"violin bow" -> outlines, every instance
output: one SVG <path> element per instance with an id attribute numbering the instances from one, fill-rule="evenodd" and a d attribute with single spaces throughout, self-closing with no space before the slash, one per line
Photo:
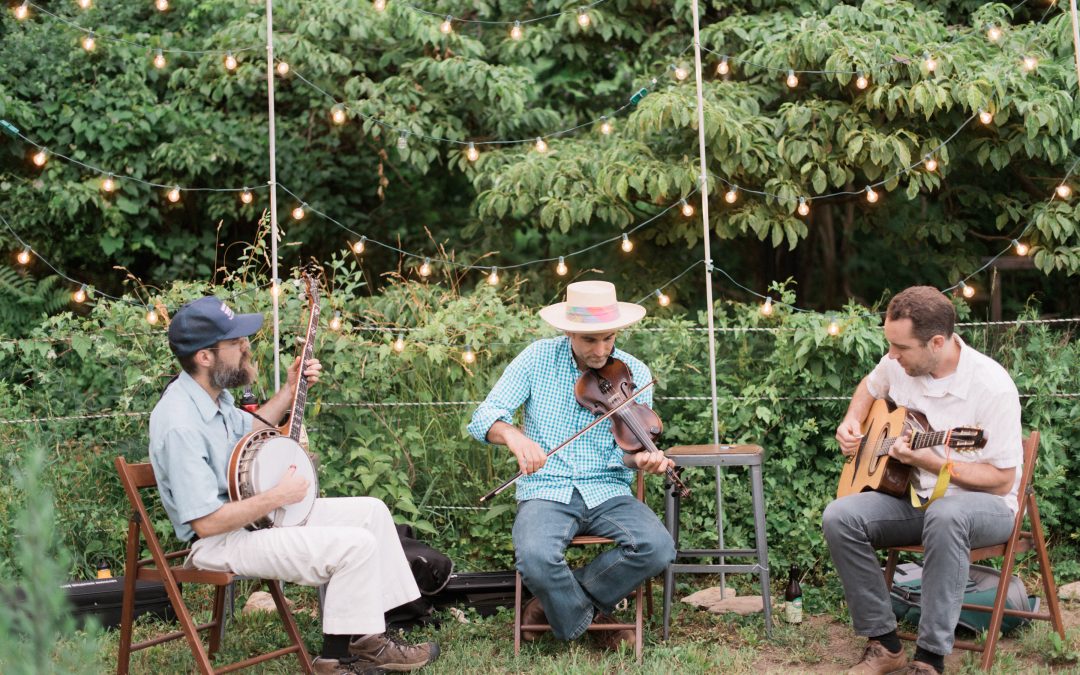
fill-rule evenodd
<path id="1" fill-rule="evenodd" d="M 598 424 L 607 419 L 635 400 L 639 395 L 654 386 L 658 382 L 654 379 L 635 391 L 630 397 L 604 414 L 598 417 L 585 427 L 547 453 L 546 457 L 549 457 L 565 447 Z M 520 470 L 515 476 L 479 499 L 480 504 L 499 494 L 524 475 Z"/>

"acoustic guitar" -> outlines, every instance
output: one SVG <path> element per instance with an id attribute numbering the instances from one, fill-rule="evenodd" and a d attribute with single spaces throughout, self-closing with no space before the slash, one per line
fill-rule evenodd
<path id="1" fill-rule="evenodd" d="M 869 490 L 878 491 L 900 497 L 907 493 L 912 467 L 890 457 L 888 453 L 895 440 L 907 432 L 911 435 L 909 446 L 914 449 L 943 445 L 961 452 L 972 452 L 984 448 L 986 441 L 983 430 L 976 427 L 958 427 L 945 431 L 933 431 L 923 413 L 898 406 L 887 400 L 880 399 L 875 401 L 861 426 L 862 438 L 855 454 L 846 461 L 843 467 L 837 491 L 837 498 Z"/>

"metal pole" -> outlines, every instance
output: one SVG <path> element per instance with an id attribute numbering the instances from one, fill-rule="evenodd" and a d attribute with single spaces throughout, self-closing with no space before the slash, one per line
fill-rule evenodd
<path id="1" fill-rule="evenodd" d="M 271 229 L 271 291 L 279 291 L 278 272 L 278 243 L 279 237 L 277 213 L 276 176 L 276 148 L 274 72 L 273 29 L 272 0 L 266 0 L 267 37 L 268 119 L 270 176 L 269 184 Z M 272 292 L 273 307 L 272 312 L 274 351 L 274 391 L 278 391 L 281 385 L 280 366 L 279 296 L 279 292 Z"/>
<path id="2" fill-rule="evenodd" d="M 719 443 L 714 314 L 712 280 L 713 271 L 710 240 L 709 188 L 706 158 L 705 124 L 704 119 L 702 65 L 700 39 L 700 21 L 698 0 L 692 0 L 696 89 L 701 199 L 705 268 L 706 301 L 707 305 L 708 347 L 711 382 L 711 398 L 713 425 L 713 444 Z M 725 549 L 724 536 L 723 493 L 722 480 L 724 472 L 716 466 L 717 525 L 720 549 Z M 724 596 L 725 575 L 722 571 L 720 576 L 721 600 Z M 720 564 L 724 564 L 724 557 L 720 556 Z"/>
<path id="3" fill-rule="evenodd" d="M 1070 0 L 1070 12 L 1073 35 L 1075 62 L 1078 79 L 1078 83 L 1080 83 L 1080 17 L 1078 19 L 1077 0 Z"/>

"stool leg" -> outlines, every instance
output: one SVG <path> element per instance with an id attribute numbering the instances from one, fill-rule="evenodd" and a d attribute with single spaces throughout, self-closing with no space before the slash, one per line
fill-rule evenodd
<path id="1" fill-rule="evenodd" d="M 676 560 L 664 569 L 663 596 L 663 641 L 667 640 L 669 636 L 670 615 L 674 588 L 674 573 L 673 566 L 678 558 L 678 512 L 679 504 L 678 499 L 674 493 L 674 486 L 668 485 L 665 490 L 665 525 L 674 542 L 676 551 Z"/>
<path id="2" fill-rule="evenodd" d="M 752 494 L 757 554 L 762 593 L 764 619 L 767 636 L 772 637 L 772 622 L 771 599 L 766 533 L 765 505 L 763 493 L 762 472 L 760 463 L 751 465 Z"/>

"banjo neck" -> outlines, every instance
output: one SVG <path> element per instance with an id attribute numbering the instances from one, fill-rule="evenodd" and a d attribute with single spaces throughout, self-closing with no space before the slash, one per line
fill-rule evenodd
<path id="1" fill-rule="evenodd" d="M 294 394 L 287 422 L 279 428 L 279 432 L 295 441 L 299 442 L 308 389 L 308 384 L 303 374 L 304 364 L 313 357 L 314 341 L 320 314 L 318 287 L 313 277 L 306 272 L 303 276 L 306 283 L 308 296 L 310 304 L 310 314 L 301 359 L 300 374 Z"/>

